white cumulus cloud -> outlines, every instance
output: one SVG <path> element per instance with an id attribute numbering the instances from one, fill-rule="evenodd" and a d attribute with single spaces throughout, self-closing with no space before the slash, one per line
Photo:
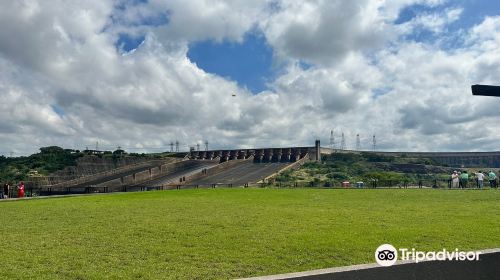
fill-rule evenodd
<path id="1" fill-rule="evenodd" d="M 449 5 L 448 1 L 429 0 L 287 1 L 224 1 L 220 0 L 164 1 L 52 1 L 0 1 L 0 118 L 0 153 L 7 154 L 12 150 L 19 154 L 34 152 L 40 146 L 57 145 L 82 149 L 98 141 L 101 146 L 150 149 L 168 146 L 171 141 L 180 140 L 183 149 L 207 139 L 212 147 L 247 147 L 309 145 L 315 138 L 328 139 L 330 130 L 344 131 L 351 149 L 356 134 L 361 133 L 364 148 L 369 148 L 372 134 L 377 134 L 380 149 L 397 150 L 481 150 L 496 149 L 498 129 L 488 124 L 499 120 L 495 104 L 489 99 L 471 97 L 469 88 L 472 83 L 500 83 L 500 17 L 490 17 L 459 34 L 459 46 L 453 49 L 445 48 L 439 44 L 411 41 L 394 22 L 405 7 L 417 4 L 436 7 Z M 204 40 L 242 42 L 246 32 L 261 31 L 274 53 L 274 58 L 285 66 L 275 80 L 269 81 L 267 90 L 254 95 L 229 79 L 202 70 L 186 56 L 191 44 Z M 445 32 L 450 24 L 460 19 L 462 8 L 451 6 L 436 14 L 422 13 L 406 24 L 406 28 L 424 28 L 444 37 L 453 35 Z M 133 52 L 124 53 L 117 44 L 120 34 L 144 38 L 144 42 Z"/>

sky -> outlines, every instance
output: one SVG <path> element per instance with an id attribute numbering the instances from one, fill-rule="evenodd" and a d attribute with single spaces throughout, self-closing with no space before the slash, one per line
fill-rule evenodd
<path id="1" fill-rule="evenodd" d="M 306 0 L 302 1 L 280 0 L 94 0 L 82 1 L 0 0 L 0 155 L 18 155 L 34 154 L 40 147 L 53 145 L 77 149 L 94 148 L 114 150 L 119 146 L 130 152 L 158 152 L 170 149 L 169 143 L 178 141 L 182 150 L 208 141 L 210 149 L 277 147 L 313 145 L 315 139 L 320 139 L 323 146 L 329 146 L 330 133 L 333 129 L 336 147 L 340 144 L 340 135 L 344 133 L 347 148 L 356 148 L 356 134 L 360 135 L 362 149 L 371 150 L 373 134 L 377 140 L 377 150 L 394 151 L 491 151 L 500 149 L 500 98 L 471 96 L 471 84 L 500 84 L 500 1 L 482 0 Z"/>

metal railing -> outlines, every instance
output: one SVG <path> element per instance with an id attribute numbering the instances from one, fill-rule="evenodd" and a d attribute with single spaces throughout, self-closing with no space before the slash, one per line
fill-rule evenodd
<path id="1" fill-rule="evenodd" d="M 353 182 L 347 182 L 343 180 L 313 181 L 287 181 L 283 182 L 277 181 L 260 182 L 259 186 L 269 186 L 281 188 L 305 188 L 309 187 L 316 188 L 404 188 L 430 188 L 453 189 L 473 189 L 480 188 L 478 181 L 473 179 L 465 180 L 467 181 L 461 180 L 455 187 L 451 179 L 427 179 L 405 180 L 386 180 L 366 179 Z M 499 178 L 491 181 L 487 180 L 483 180 L 483 188 L 497 188 L 499 185 Z"/>
<path id="2" fill-rule="evenodd" d="M 58 195 L 121 192 L 154 191 L 165 190 L 173 190 L 211 188 L 239 188 L 256 187 L 265 188 L 269 187 L 282 188 L 314 188 L 337 189 L 359 189 L 363 188 L 376 189 L 395 189 L 418 188 L 455 189 L 475 189 L 479 188 L 478 180 L 473 180 L 464 181 L 456 187 L 453 186 L 453 182 L 449 179 L 428 179 L 424 180 L 364 180 L 362 185 L 357 182 L 346 184 L 340 180 L 320 181 L 290 181 L 286 182 L 272 181 L 263 181 L 256 183 L 249 183 L 236 185 L 231 183 L 205 184 L 175 184 L 153 185 L 143 184 L 131 186 L 110 186 L 94 185 L 82 187 L 78 187 L 54 188 L 50 186 L 29 186 L 25 188 L 25 196 L 28 197 Z M 483 183 L 483 189 L 498 189 L 499 179 L 491 181 L 485 180 Z M 9 198 L 17 198 L 17 188 L 12 188 L 9 193 Z"/>

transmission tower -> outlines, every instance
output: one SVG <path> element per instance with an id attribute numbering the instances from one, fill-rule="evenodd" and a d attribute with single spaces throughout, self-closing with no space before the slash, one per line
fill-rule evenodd
<path id="1" fill-rule="evenodd" d="M 205 151 L 208 151 L 208 147 L 209 143 L 208 141 L 205 141 Z"/>
<path id="2" fill-rule="evenodd" d="M 356 136 L 356 150 L 359 151 L 361 150 L 360 136 L 358 133 Z"/>
<path id="3" fill-rule="evenodd" d="M 342 131 L 341 140 L 341 145 L 340 149 L 342 150 L 346 150 L 346 143 L 344 134 Z"/>
<path id="4" fill-rule="evenodd" d="M 200 150 L 200 144 L 198 143 L 196 145 L 198 153 Z"/>
<path id="5" fill-rule="evenodd" d="M 98 141 L 96 141 L 95 150 L 98 151 Z"/>
<path id="6" fill-rule="evenodd" d="M 377 136 L 373 135 L 372 146 L 372 150 L 375 151 L 376 151 L 376 137 Z"/>
<path id="7" fill-rule="evenodd" d="M 178 152 L 179 152 L 179 143 L 177 140 L 175 143 L 175 151 Z"/>
<path id="8" fill-rule="evenodd" d="M 172 142 L 170 142 L 170 152 L 173 152 L 174 151 L 174 147 L 173 149 L 174 146 L 174 143 Z"/>
<path id="9" fill-rule="evenodd" d="M 330 141 L 330 147 L 332 150 L 335 149 L 335 143 L 334 132 L 335 131 L 331 130 Z"/>

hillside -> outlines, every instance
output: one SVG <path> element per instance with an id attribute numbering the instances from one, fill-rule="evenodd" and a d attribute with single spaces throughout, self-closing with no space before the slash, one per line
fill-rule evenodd
<path id="1" fill-rule="evenodd" d="M 404 156 L 385 156 L 368 153 L 335 153 L 335 154 L 323 156 L 321 163 L 313 162 L 309 162 L 305 164 L 298 170 L 284 172 L 276 178 L 277 181 L 286 182 L 309 182 L 313 181 L 317 182 L 338 181 L 367 181 L 371 179 L 400 181 L 436 178 L 441 179 L 447 178 L 453 170 L 452 168 L 440 165 L 431 159 L 425 158 L 412 158 Z"/>
<path id="2" fill-rule="evenodd" d="M 100 172 L 126 165 L 153 159 L 158 159 L 171 155 L 167 153 L 147 154 L 127 154 L 124 150 L 108 151 L 101 151 L 97 152 L 88 150 L 82 151 L 67 149 L 55 146 L 40 148 L 40 152 L 24 157 L 8 157 L 0 156 L 0 182 L 6 182 L 15 183 L 21 181 L 29 181 L 38 176 L 50 176 L 55 178 L 68 179 L 75 177 L 88 175 L 96 172 Z"/>

